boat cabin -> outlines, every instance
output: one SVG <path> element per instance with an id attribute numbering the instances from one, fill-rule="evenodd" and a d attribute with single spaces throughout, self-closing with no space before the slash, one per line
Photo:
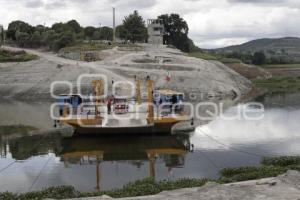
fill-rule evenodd
<path id="1" fill-rule="evenodd" d="M 172 90 L 166 89 L 162 89 L 160 90 L 156 90 L 154 94 L 154 102 L 156 106 L 161 106 L 159 105 L 163 104 L 162 109 L 164 110 L 163 114 L 169 114 L 175 111 L 175 113 L 179 114 L 180 113 L 183 111 L 183 106 L 179 104 L 181 104 L 183 102 L 184 98 L 184 93 L 182 93 Z M 173 110 L 173 106 L 175 105 L 175 110 Z"/>
<path id="2" fill-rule="evenodd" d="M 64 105 L 67 104 L 71 105 L 73 113 L 77 111 L 78 108 L 83 101 L 82 97 L 78 94 L 61 94 L 63 95 L 59 95 L 59 101 L 58 99 L 59 105 L 59 112 L 60 116 L 63 116 L 65 107 Z M 68 112 L 70 112 L 69 110 Z"/>

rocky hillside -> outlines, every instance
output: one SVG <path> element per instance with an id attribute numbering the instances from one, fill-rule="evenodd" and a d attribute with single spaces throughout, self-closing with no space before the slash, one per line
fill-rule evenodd
<path id="1" fill-rule="evenodd" d="M 22 63 L 0 63 L 0 93 L 2 97 L 28 99 L 32 98 L 37 99 L 43 98 L 50 99 L 50 86 L 53 81 L 70 81 L 76 85 L 77 78 L 82 74 L 101 74 L 106 75 L 110 83 L 113 78 L 115 81 L 134 80 L 134 76 L 137 76 L 144 80 L 149 75 L 155 82 L 155 88 L 168 88 L 183 92 L 187 94 L 194 92 L 196 97 L 221 96 L 231 96 L 235 97 L 248 92 L 252 86 L 250 81 L 221 63 L 216 61 L 208 61 L 191 57 L 175 49 L 168 48 L 165 46 L 157 46 L 141 44 L 141 50 L 137 51 L 133 51 L 116 48 L 101 51 L 103 58 L 101 61 L 89 62 L 76 61 L 63 58 L 51 53 L 31 50 L 26 50 L 27 52 L 38 55 L 40 59 Z M 167 82 L 166 78 L 167 74 L 171 75 L 171 80 Z M 64 93 L 69 92 L 61 90 L 60 93 Z"/>

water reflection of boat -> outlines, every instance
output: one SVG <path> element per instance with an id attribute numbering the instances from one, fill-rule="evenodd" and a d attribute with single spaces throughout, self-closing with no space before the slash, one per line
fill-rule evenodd
<path id="1" fill-rule="evenodd" d="M 188 137 L 162 136 L 155 136 L 151 137 L 145 136 L 141 137 L 83 137 L 63 138 L 62 143 L 63 149 L 60 155 L 66 166 L 70 164 L 91 165 L 91 164 L 96 166 L 96 176 L 97 184 L 96 189 L 100 189 L 100 183 L 101 175 L 100 166 L 102 162 L 108 161 L 127 162 L 137 166 L 138 167 L 146 162 L 149 162 L 149 176 L 155 178 L 155 165 L 158 159 L 164 162 L 169 171 L 173 168 L 183 167 L 185 160 L 185 156 L 191 149 L 189 139 Z"/>

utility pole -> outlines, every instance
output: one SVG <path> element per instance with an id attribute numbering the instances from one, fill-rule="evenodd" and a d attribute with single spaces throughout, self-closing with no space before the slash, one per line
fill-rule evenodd
<path id="1" fill-rule="evenodd" d="M 113 12 L 113 43 L 117 42 L 116 41 L 116 34 L 115 21 L 115 8 L 114 7 L 112 8 Z"/>
<path id="2" fill-rule="evenodd" d="M 4 37 L 5 33 L 4 35 L 4 29 L 2 25 L 0 25 L 0 46 L 4 45 L 5 37 L 4 39 L 5 35 Z"/>
<path id="3" fill-rule="evenodd" d="M 99 40 L 101 41 L 102 36 L 102 32 L 101 29 L 102 31 L 101 25 L 103 24 L 99 23 L 99 33 L 100 35 Z"/>

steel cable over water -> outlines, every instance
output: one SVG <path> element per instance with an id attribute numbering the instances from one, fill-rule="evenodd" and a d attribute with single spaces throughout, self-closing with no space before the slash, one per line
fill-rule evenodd
<path id="1" fill-rule="evenodd" d="M 34 180 L 28 190 L 29 193 L 33 187 L 38 180 L 41 175 L 43 170 L 45 169 L 51 158 L 50 155 L 49 157 L 45 163 L 44 164 L 39 173 Z"/>
<path id="2" fill-rule="evenodd" d="M 198 129 L 196 130 L 201 132 L 201 133 L 215 142 L 225 147 L 227 147 L 227 148 L 237 152 L 246 154 L 257 157 L 265 157 L 266 155 L 259 154 L 255 153 L 242 150 L 238 148 L 233 147 L 222 142 L 210 135 L 206 132 L 204 130 Z M 277 103 L 271 103 L 274 105 L 286 107 L 294 110 L 295 109 L 299 109 L 298 107 L 286 105 L 281 104 Z M 267 155 L 270 156 L 277 156 L 279 155 L 274 155 L 270 154 L 272 155 Z"/>
<path id="3" fill-rule="evenodd" d="M 0 174 L 7 169 L 12 166 L 14 165 L 12 164 L 18 163 L 18 160 L 15 160 L 13 161 L 4 167 L 0 169 Z M 34 148 L 29 149 L 28 152 L 32 151 L 33 150 L 39 146 L 40 144 L 41 143 L 37 143 L 37 144 L 32 147 Z M 47 134 L 44 134 L 44 135 L 40 142 L 44 140 L 46 138 Z"/>

